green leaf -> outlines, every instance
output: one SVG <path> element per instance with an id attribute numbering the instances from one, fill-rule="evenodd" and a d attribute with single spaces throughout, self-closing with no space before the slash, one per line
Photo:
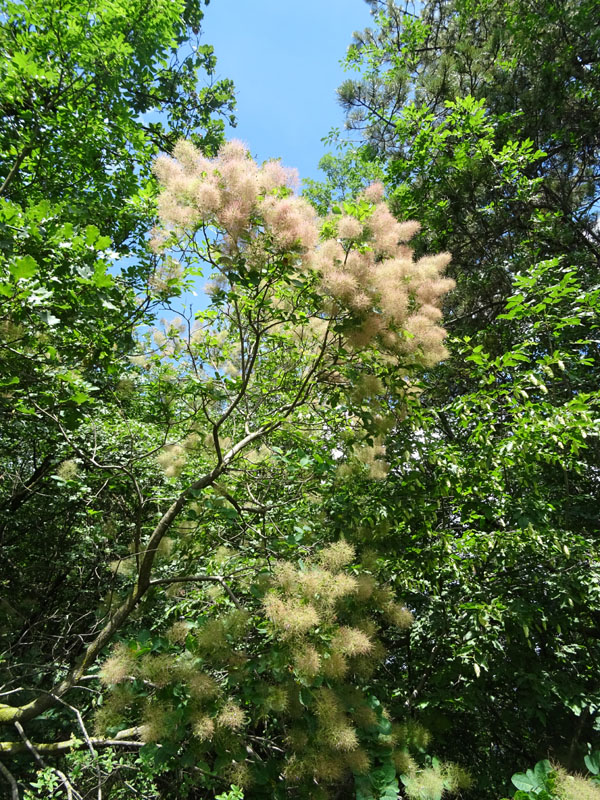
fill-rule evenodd
<path id="1" fill-rule="evenodd" d="M 99 288 L 104 288 L 112 286 L 114 282 L 112 276 L 107 274 L 102 274 L 96 273 L 93 278 L 94 284 Z"/>
<path id="2" fill-rule="evenodd" d="M 517 789 L 528 792 L 539 788 L 539 783 L 531 771 L 529 769 L 527 773 L 514 773 L 510 780 Z"/>
<path id="3" fill-rule="evenodd" d="M 99 229 L 94 225 L 88 225 L 85 230 L 85 243 L 88 245 L 93 245 L 99 237 L 100 233 Z"/>
<path id="4" fill-rule="evenodd" d="M 39 313 L 40 318 L 48 325 L 52 328 L 60 323 L 60 319 L 52 314 L 52 313 L 48 311 L 44 311 Z"/>
<path id="5" fill-rule="evenodd" d="M 17 280 L 25 278 L 26 279 L 33 277 L 37 272 L 39 267 L 35 259 L 30 254 L 16 259 L 14 263 L 9 268 L 11 273 L 14 277 Z"/>
<path id="6" fill-rule="evenodd" d="M 91 398 L 86 392 L 78 391 L 72 395 L 69 399 L 73 401 L 78 405 L 82 404 L 91 400 Z"/>
<path id="7" fill-rule="evenodd" d="M 587 768 L 589 772 L 595 775 L 600 774 L 600 751 L 594 751 L 590 754 L 585 756 L 584 761 Z"/>
<path id="8" fill-rule="evenodd" d="M 536 793 L 541 789 L 545 788 L 548 776 L 553 772 L 549 761 L 544 760 L 539 762 L 535 765 L 534 770 L 529 770 L 525 773 L 517 773 L 512 776 L 511 780 L 517 789 L 530 792 L 532 791 Z"/>
<path id="9" fill-rule="evenodd" d="M 544 760 L 537 763 L 534 768 L 534 774 L 540 782 L 545 783 L 546 779 L 552 771 L 551 763 L 547 760 Z"/>
<path id="10" fill-rule="evenodd" d="M 355 776 L 355 784 L 356 800 L 375 800 L 375 796 L 373 790 L 372 782 L 368 776 Z"/>

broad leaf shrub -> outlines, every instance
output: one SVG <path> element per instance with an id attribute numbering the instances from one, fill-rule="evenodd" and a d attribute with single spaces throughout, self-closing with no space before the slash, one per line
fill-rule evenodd
<path id="1" fill-rule="evenodd" d="M 512 783 L 517 789 L 512 800 L 598 800 L 600 796 L 600 785 L 593 777 L 570 774 L 560 766 L 552 765 L 547 759 L 537 763 L 533 769 L 529 769 L 524 773 L 517 773 L 512 776 Z M 591 767 L 592 776 L 597 775 L 597 752 L 586 758 L 586 766 Z"/>
<path id="2" fill-rule="evenodd" d="M 141 753 L 160 762 L 181 756 L 225 780 L 248 789 L 251 797 L 265 796 L 282 782 L 290 796 L 306 797 L 327 796 L 327 787 L 343 785 L 353 776 L 358 798 L 397 797 L 399 778 L 408 797 L 434 800 L 471 784 L 468 774 L 458 766 L 434 760 L 427 766 L 421 757 L 430 737 L 418 723 L 393 721 L 372 688 L 372 677 L 386 657 L 378 632 L 389 625 L 405 630 L 412 624 L 412 616 L 370 572 L 353 567 L 354 549 L 342 540 L 318 551 L 299 566 L 282 560 L 271 568 L 263 561 L 253 564 L 259 579 L 247 581 L 234 606 L 228 596 L 222 597 L 211 614 L 176 621 L 160 635 L 142 642 L 131 640 L 118 643 L 99 673 L 108 690 L 96 716 L 97 733 L 109 735 L 124 729 L 137 728 L 146 744 Z M 270 752 L 266 762 L 255 757 L 266 745 Z"/>

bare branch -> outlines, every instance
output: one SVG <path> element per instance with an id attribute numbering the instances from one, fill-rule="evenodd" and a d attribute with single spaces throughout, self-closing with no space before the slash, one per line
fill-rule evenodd
<path id="1" fill-rule="evenodd" d="M 30 753 L 34 758 L 40 767 L 45 768 L 46 765 L 37 749 L 28 738 L 22 726 L 19 721 L 15 721 L 15 727 L 23 740 L 25 746 Z M 81 796 L 78 792 L 74 791 L 70 782 L 64 773 L 60 770 L 56 768 L 53 768 L 62 781 L 67 793 L 68 800 L 72 800 L 74 793 L 81 800 L 82 800 Z"/>
<path id="2" fill-rule="evenodd" d="M 48 743 L 36 743 L 32 746 L 38 754 L 43 754 L 47 756 L 56 756 L 86 748 L 89 744 L 83 739 L 71 738 L 66 740 Z M 132 728 L 121 732 L 113 739 L 97 738 L 91 738 L 90 743 L 97 749 L 103 749 L 111 747 L 122 747 L 130 749 L 138 749 L 144 746 L 144 742 L 140 740 L 121 738 L 124 734 L 131 735 L 139 731 L 139 728 Z M 12 741 L 0 742 L 0 753 L 6 753 L 10 755 L 24 754 L 28 753 L 34 757 L 32 751 L 24 742 Z"/>
<path id="3" fill-rule="evenodd" d="M 11 800 L 19 800 L 19 794 L 17 782 L 11 772 L 0 762 L 0 772 L 4 777 L 11 787 Z"/>
<path id="4" fill-rule="evenodd" d="M 243 608 L 227 584 L 222 576 L 200 575 L 194 575 L 192 576 L 185 576 L 161 579 L 151 581 L 149 586 L 164 585 L 169 585 L 174 583 L 193 582 L 212 582 L 220 584 L 226 592 L 234 604 L 239 610 L 243 610 Z"/>

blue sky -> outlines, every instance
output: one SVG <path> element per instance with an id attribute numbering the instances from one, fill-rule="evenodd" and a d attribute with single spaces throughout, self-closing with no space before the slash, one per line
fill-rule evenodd
<path id="1" fill-rule="evenodd" d="M 353 32 L 371 25 L 370 9 L 363 0 L 213 0 L 206 9 L 203 24 L 203 42 L 213 45 L 218 62 L 217 76 L 234 80 L 237 97 L 237 128 L 228 132 L 228 138 L 242 138 L 258 161 L 280 157 L 285 165 L 298 168 L 301 178 L 318 176 L 317 163 L 326 150 L 320 140 L 334 127 L 343 127 L 343 115 L 337 103 L 335 90 L 347 75 L 339 64 L 352 40 Z"/>

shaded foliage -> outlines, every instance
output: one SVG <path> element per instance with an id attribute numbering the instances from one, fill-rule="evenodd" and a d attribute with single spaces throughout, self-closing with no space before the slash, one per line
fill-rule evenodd
<path id="1" fill-rule="evenodd" d="M 382 174 L 398 217 L 412 216 L 426 222 L 415 251 L 444 248 L 454 255 L 449 271 L 458 284 L 445 300 L 450 358 L 423 376 L 417 410 L 396 426 L 388 439 L 389 479 L 374 495 L 353 485 L 331 500 L 339 522 L 368 508 L 371 525 L 358 524 L 353 541 L 370 540 L 397 573 L 398 587 L 409 587 L 417 621 L 395 664 L 409 680 L 399 695 L 432 730 L 437 751 L 451 758 L 461 754 L 481 777 L 474 796 L 496 797 L 513 765 L 551 756 L 576 770 L 596 736 L 597 586 L 598 398 L 597 394 L 598 202 L 597 119 L 598 68 L 597 9 L 591 4 L 433 2 L 418 9 L 374 1 L 375 28 L 357 35 L 346 62 L 359 73 L 339 89 L 349 126 L 361 135 L 344 155 L 330 157 L 337 169 L 359 176 L 375 169 Z M 335 190 L 312 186 L 308 194 L 319 202 Z"/>

